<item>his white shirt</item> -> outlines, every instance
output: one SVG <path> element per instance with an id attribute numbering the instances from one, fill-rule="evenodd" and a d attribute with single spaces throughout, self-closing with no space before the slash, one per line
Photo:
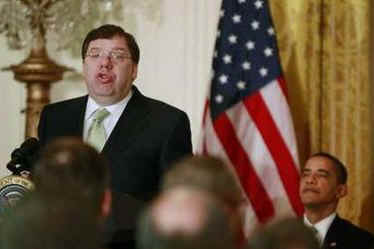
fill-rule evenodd
<path id="1" fill-rule="evenodd" d="M 100 108 L 104 108 L 111 113 L 110 114 L 110 115 L 104 119 L 103 123 L 106 133 L 106 140 L 109 137 L 120 117 L 128 103 L 132 95 L 132 90 L 130 90 L 129 94 L 122 100 L 119 102 L 115 104 L 106 106 L 101 106 L 94 101 L 91 97 L 89 97 L 87 102 L 85 114 L 84 123 L 83 137 L 84 141 L 86 141 L 88 133 L 89 127 L 90 127 L 93 120 L 93 115 L 96 110 Z"/>
<path id="2" fill-rule="evenodd" d="M 304 213 L 304 224 L 308 226 L 313 227 L 318 231 L 318 237 L 320 240 L 321 245 L 322 245 L 327 233 L 327 232 L 336 216 L 336 212 L 334 212 L 328 216 L 320 221 L 314 224 L 311 223 L 308 219 Z"/>

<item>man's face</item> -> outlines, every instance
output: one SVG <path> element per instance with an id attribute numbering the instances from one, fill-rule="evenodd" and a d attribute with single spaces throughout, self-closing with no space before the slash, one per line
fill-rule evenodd
<path id="1" fill-rule="evenodd" d="M 331 160 L 327 158 L 321 156 L 317 156 L 309 159 L 306 164 L 302 171 L 299 194 L 300 193 L 301 200 L 305 207 L 316 207 L 333 206 L 337 204 L 338 200 L 346 194 L 346 185 L 338 183 L 338 178 L 336 169 Z"/>
<path id="2" fill-rule="evenodd" d="M 88 47 L 86 56 L 83 62 L 83 72 L 89 95 L 99 104 L 104 105 L 109 105 L 117 103 L 127 96 L 131 88 L 132 83 L 135 79 L 137 75 L 137 65 L 133 62 L 125 39 L 117 36 L 110 39 L 99 39 L 91 41 Z"/>

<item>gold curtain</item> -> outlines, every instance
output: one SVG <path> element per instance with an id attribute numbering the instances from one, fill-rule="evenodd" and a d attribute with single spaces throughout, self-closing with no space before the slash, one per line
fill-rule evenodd
<path id="1" fill-rule="evenodd" d="M 369 72 L 370 48 L 370 0 L 270 0 L 274 23 L 277 31 L 281 61 L 288 86 L 290 106 L 293 116 L 299 147 L 300 161 L 303 165 L 308 155 L 320 151 L 325 151 L 337 156 L 348 167 L 348 187 L 349 195 L 340 201 L 339 210 L 340 215 L 365 228 L 374 231 L 373 199 L 374 193 L 374 180 L 371 154 L 373 146 L 373 141 L 370 127 L 372 123 L 370 102 L 371 92 Z"/>

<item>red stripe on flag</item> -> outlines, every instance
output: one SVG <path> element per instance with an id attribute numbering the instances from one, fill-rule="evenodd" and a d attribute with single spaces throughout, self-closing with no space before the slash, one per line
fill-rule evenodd
<path id="1" fill-rule="evenodd" d="M 277 80 L 279 84 L 283 94 L 286 98 L 288 101 L 288 93 L 286 83 L 283 77 L 279 77 Z"/>
<path id="2" fill-rule="evenodd" d="M 243 149 L 236 135 L 235 130 L 232 124 L 225 113 L 222 113 L 214 122 L 213 124 L 215 131 L 236 171 L 237 175 L 246 194 L 252 205 L 257 217 L 261 223 L 265 223 L 269 218 L 273 217 L 275 212 L 274 209 L 273 204 L 269 196 L 255 172 L 247 154 Z"/>
<path id="3" fill-rule="evenodd" d="M 296 166 L 291 154 L 290 153 L 287 146 L 284 141 L 259 91 L 258 92 L 245 99 L 244 104 L 255 123 L 257 128 L 260 132 L 266 145 L 270 152 L 277 167 L 279 174 L 292 206 L 297 215 L 302 215 L 303 211 L 303 206 L 302 206 L 299 194 L 299 174 Z"/>

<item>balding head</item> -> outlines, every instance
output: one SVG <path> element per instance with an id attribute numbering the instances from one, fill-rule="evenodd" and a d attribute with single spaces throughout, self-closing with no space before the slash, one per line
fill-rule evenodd
<path id="1" fill-rule="evenodd" d="M 210 193 L 192 188 L 178 187 L 174 189 L 166 191 L 159 196 L 145 212 L 141 218 L 138 229 L 138 240 L 140 249 L 162 249 L 183 248 L 187 249 L 192 248 L 223 248 L 231 248 L 233 245 L 233 236 L 229 228 L 229 222 L 228 215 L 222 207 L 222 203 L 214 198 Z"/>
<path id="2" fill-rule="evenodd" d="M 47 198 L 57 198 L 69 200 L 81 200 L 89 205 L 98 212 L 101 212 L 103 201 L 108 196 L 109 182 L 109 171 L 108 166 L 104 158 L 93 148 L 77 138 L 60 138 L 47 145 L 41 155 L 32 173 L 33 178 L 37 191 Z M 108 212 L 109 206 L 105 211 L 105 216 Z"/>

